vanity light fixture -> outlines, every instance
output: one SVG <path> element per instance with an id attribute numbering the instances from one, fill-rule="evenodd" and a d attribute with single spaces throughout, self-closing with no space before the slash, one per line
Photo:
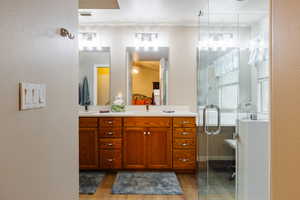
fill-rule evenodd
<path id="1" fill-rule="evenodd" d="M 139 48 L 143 48 L 145 52 L 146 51 L 149 51 L 149 49 L 153 49 L 154 51 L 158 51 L 158 33 L 135 33 L 135 48 L 137 51 L 141 49 Z"/>
<path id="2" fill-rule="evenodd" d="M 239 46 L 238 42 L 234 39 L 234 35 L 231 33 L 210 33 L 207 39 L 205 40 L 199 41 L 199 43 L 198 45 L 200 50 L 204 50 L 206 51 L 210 49 L 213 51 L 218 51 L 218 49 L 225 51 L 230 48 L 239 48 Z"/>
<path id="3" fill-rule="evenodd" d="M 100 40 L 99 34 L 96 32 L 80 32 L 79 35 L 79 50 L 84 51 L 100 51 L 102 50 L 102 46 Z"/>
<path id="4" fill-rule="evenodd" d="M 208 38 L 199 41 L 198 46 L 199 50 L 208 51 L 208 50 L 217 51 L 219 50 L 224 51 L 231 48 L 238 48 L 241 50 L 245 50 L 249 49 L 251 50 L 256 49 L 263 50 L 268 48 L 267 44 L 263 38 L 259 37 L 253 39 L 248 42 L 250 43 L 245 43 L 243 44 L 239 43 L 239 41 L 235 39 L 233 33 L 213 33 L 209 34 Z"/>

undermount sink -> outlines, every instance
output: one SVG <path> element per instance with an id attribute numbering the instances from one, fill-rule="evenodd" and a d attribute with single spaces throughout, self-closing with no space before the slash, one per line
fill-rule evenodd
<path id="1" fill-rule="evenodd" d="M 83 114 L 91 115 L 95 114 L 99 114 L 99 111 L 81 111 L 78 113 Z"/>

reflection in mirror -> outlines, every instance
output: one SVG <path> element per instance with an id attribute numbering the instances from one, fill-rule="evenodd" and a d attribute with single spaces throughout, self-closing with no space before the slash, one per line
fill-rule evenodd
<path id="1" fill-rule="evenodd" d="M 155 51 L 151 49 L 147 51 L 143 50 L 143 49 L 138 51 L 132 47 L 127 47 L 126 51 L 127 59 L 127 79 L 128 83 L 127 87 L 127 101 L 129 105 L 167 105 L 168 74 L 169 48 L 165 47 L 161 47 Z"/>
<path id="2" fill-rule="evenodd" d="M 110 103 L 110 60 L 110 47 L 103 47 L 101 51 L 80 51 L 79 54 L 79 105 L 109 105 Z"/>
<path id="3" fill-rule="evenodd" d="M 212 104 L 217 105 L 224 111 L 233 111 L 237 109 L 238 105 L 239 83 L 239 75 L 240 71 L 239 66 L 239 50 L 236 48 L 229 48 L 225 50 L 204 50 L 198 51 L 199 58 L 198 65 L 198 81 L 202 81 L 198 83 L 199 87 L 199 93 L 198 106 L 204 106 L 208 104 L 208 103 Z"/>

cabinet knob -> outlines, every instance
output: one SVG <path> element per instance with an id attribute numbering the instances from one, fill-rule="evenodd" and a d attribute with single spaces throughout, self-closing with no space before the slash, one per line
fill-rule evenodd
<path id="1" fill-rule="evenodd" d="M 183 132 L 180 134 L 185 135 L 190 135 L 192 133 L 187 132 Z"/>
<path id="2" fill-rule="evenodd" d="M 148 133 L 144 132 L 144 136 L 145 135 Z"/>
<path id="3" fill-rule="evenodd" d="M 185 159 L 178 159 L 183 162 L 187 162 L 191 160 L 187 159 L 183 158 Z"/>
<path id="4" fill-rule="evenodd" d="M 148 135 L 151 135 L 151 132 L 148 132 Z"/>

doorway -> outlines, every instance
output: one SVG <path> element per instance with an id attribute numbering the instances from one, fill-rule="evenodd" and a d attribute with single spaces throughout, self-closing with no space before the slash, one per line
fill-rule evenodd
<path id="1" fill-rule="evenodd" d="M 97 105 L 109 105 L 110 103 L 110 68 L 111 67 L 107 66 L 96 65 L 95 68 L 95 72 L 94 72 L 96 77 L 95 80 L 96 84 L 93 84 L 97 87 L 94 87 L 94 93 L 96 98 L 95 102 L 97 102 Z"/>

